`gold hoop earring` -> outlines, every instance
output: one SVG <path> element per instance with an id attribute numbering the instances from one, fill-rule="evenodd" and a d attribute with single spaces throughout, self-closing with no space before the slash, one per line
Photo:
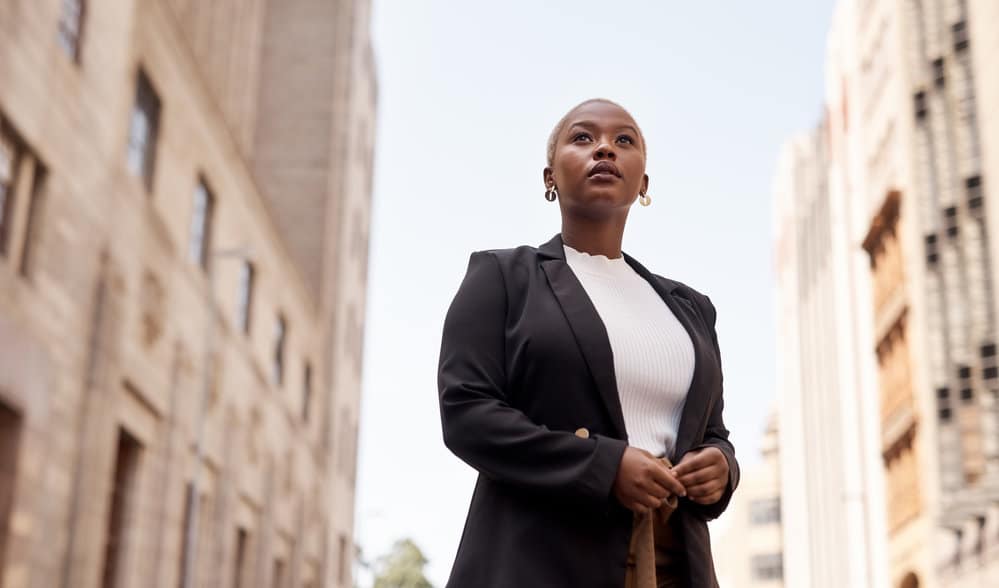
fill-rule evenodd
<path id="1" fill-rule="evenodd" d="M 548 202 L 552 202 L 556 200 L 558 196 L 558 192 L 556 187 L 553 185 L 545 191 L 545 198 Z"/>
<path id="2" fill-rule="evenodd" d="M 639 201 L 642 206 L 649 206 L 651 203 L 651 197 L 644 193 L 640 193 L 639 196 Z"/>

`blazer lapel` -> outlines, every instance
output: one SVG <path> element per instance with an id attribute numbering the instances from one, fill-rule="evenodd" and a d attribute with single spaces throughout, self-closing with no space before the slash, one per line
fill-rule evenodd
<path id="1" fill-rule="evenodd" d="M 606 409 L 619 437 L 627 442 L 627 433 L 617 388 L 612 352 L 605 326 L 587 294 L 565 260 L 561 236 L 557 234 L 553 239 L 540 247 L 539 251 L 545 259 L 540 264 L 547 277 L 550 286 L 569 324 Z"/>
<path id="2" fill-rule="evenodd" d="M 674 281 L 657 278 L 638 262 L 624 253 L 625 260 L 653 287 L 686 330 L 692 341 L 695 359 L 695 369 L 682 412 L 673 453 L 670 458 L 673 463 L 678 463 L 679 459 L 692 448 L 699 432 L 703 429 L 705 420 L 708 415 L 708 407 L 710 400 L 710 391 L 706 385 L 709 374 L 708 353 L 713 352 L 713 345 L 704 329 L 699 327 L 699 315 L 692 301 L 673 293 L 677 285 Z"/>

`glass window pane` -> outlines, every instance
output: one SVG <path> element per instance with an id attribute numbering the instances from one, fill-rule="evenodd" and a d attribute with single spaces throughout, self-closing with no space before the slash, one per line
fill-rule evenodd
<path id="1" fill-rule="evenodd" d="M 238 328 L 245 333 L 249 330 L 250 309 L 252 292 L 254 271 L 251 263 L 244 261 L 241 268 L 239 288 L 237 304 L 237 317 L 236 317 Z"/>
<path id="2" fill-rule="evenodd" d="M 142 109 L 141 104 L 136 104 L 132 114 L 129 136 L 128 149 L 128 166 L 130 171 L 136 175 L 142 175 L 143 171 L 144 155 L 148 138 L 149 122 L 146 114 Z"/>
<path id="3" fill-rule="evenodd" d="M 189 257 L 192 262 L 201 263 L 204 261 L 204 246 L 205 226 L 207 214 L 209 195 L 203 183 L 199 183 L 195 188 L 194 195 L 189 247 Z"/>

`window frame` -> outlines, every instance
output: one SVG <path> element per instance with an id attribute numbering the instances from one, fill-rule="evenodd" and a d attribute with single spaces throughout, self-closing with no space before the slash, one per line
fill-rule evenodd
<path id="1" fill-rule="evenodd" d="M 209 184 L 203 176 L 199 176 L 198 181 L 194 188 L 188 238 L 188 258 L 192 263 L 196 263 L 207 272 L 212 261 L 211 255 L 214 220 L 217 204 L 216 198 Z"/>
<path id="2" fill-rule="evenodd" d="M 251 330 L 252 320 L 252 312 L 257 273 L 256 267 L 252 261 L 244 259 L 240 268 L 239 283 L 237 293 L 237 305 L 236 326 L 245 335 L 249 335 Z"/>
<path id="3" fill-rule="evenodd" d="M 0 257 L 7 257 L 11 254 L 10 245 L 15 229 L 16 211 L 15 207 L 17 199 L 21 168 L 25 154 L 25 147 L 19 136 L 13 128 L 7 124 L 6 119 L 0 114 L 0 152 L 9 150 L 6 167 L 7 182 L 0 181 Z"/>
<path id="4" fill-rule="evenodd" d="M 60 45 L 72 62 L 78 65 L 82 63 L 82 48 L 84 36 L 84 25 L 87 14 L 87 5 L 86 0 L 62 0 L 59 21 L 57 27 L 57 38 Z M 67 10 L 74 1 L 76 6 L 75 21 L 70 21 Z M 74 26 L 72 32 L 68 26 L 71 22 Z"/>
<path id="5" fill-rule="evenodd" d="M 145 69 L 139 68 L 136 78 L 134 98 L 130 114 L 126 144 L 126 167 L 133 176 L 140 177 L 147 192 L 152 193 L 155 174 L 157 149 L 162 115 L 162 101 Z M 142 138 L 141 145 L 136 145 L 139 141 L 137 127 L 140 113 L 146 126 Z"/>
<path id="6" fill-rule="evenodd" d="M 279 388 L 284 386 L 285 379 L 285 367 L 288 327 L 286 318 L 283 313 L 279 312 L 276 317 L 272 354 L 272 383 Z"/>

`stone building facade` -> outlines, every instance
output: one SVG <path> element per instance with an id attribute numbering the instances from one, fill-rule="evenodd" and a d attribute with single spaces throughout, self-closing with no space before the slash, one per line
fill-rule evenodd
<path id="1" fill-rule="evenodd" d="M 857 362 L 857 382 L 874 378 L 876 404 L 861 403 L 860 422 L 877 421 L 877 438 L 870 451 L 880 460 L 880 472 L 867 486 L 868 530 L 883 525 L 886 548 L 886 578 L 872 584 L 906 588 L 999 584 L 999 390 L 995 323 L 999 305 L 995 284 L 999 260 L 995 237 L 999 225 L 993 176 L 999 175 L 999 119 L 990 107 L 999 97 L 994 61 L 999 55 L 993 32 L 999 18 L 994 2 L 959 0 L 842 0 L 836 21 L 850 47 L 828 84 L 841 89 L 827 96 L 833 150 L 839 131 L 850 159 L 843 194 L 832 198 L 849 202 L 846 248 L 866 254 L 866 276 L 854 274 L 854 315 L 869 318 L 860 322 L 861 344 L 874 359 L 873 366 Z M 867 475 L 869 470 L 853 469 L 847 476 Z M 873 495 L 882 486 L 883 509 Z"/>
<path id="2" fill-rule="evenodd" d="M 73 588 L 146 586 L 345 587 L 352 585 L 354 495 L 376 88 L 367 3 L 363 0 L 44 0 L 0 0 L 0 586 Z"/>

